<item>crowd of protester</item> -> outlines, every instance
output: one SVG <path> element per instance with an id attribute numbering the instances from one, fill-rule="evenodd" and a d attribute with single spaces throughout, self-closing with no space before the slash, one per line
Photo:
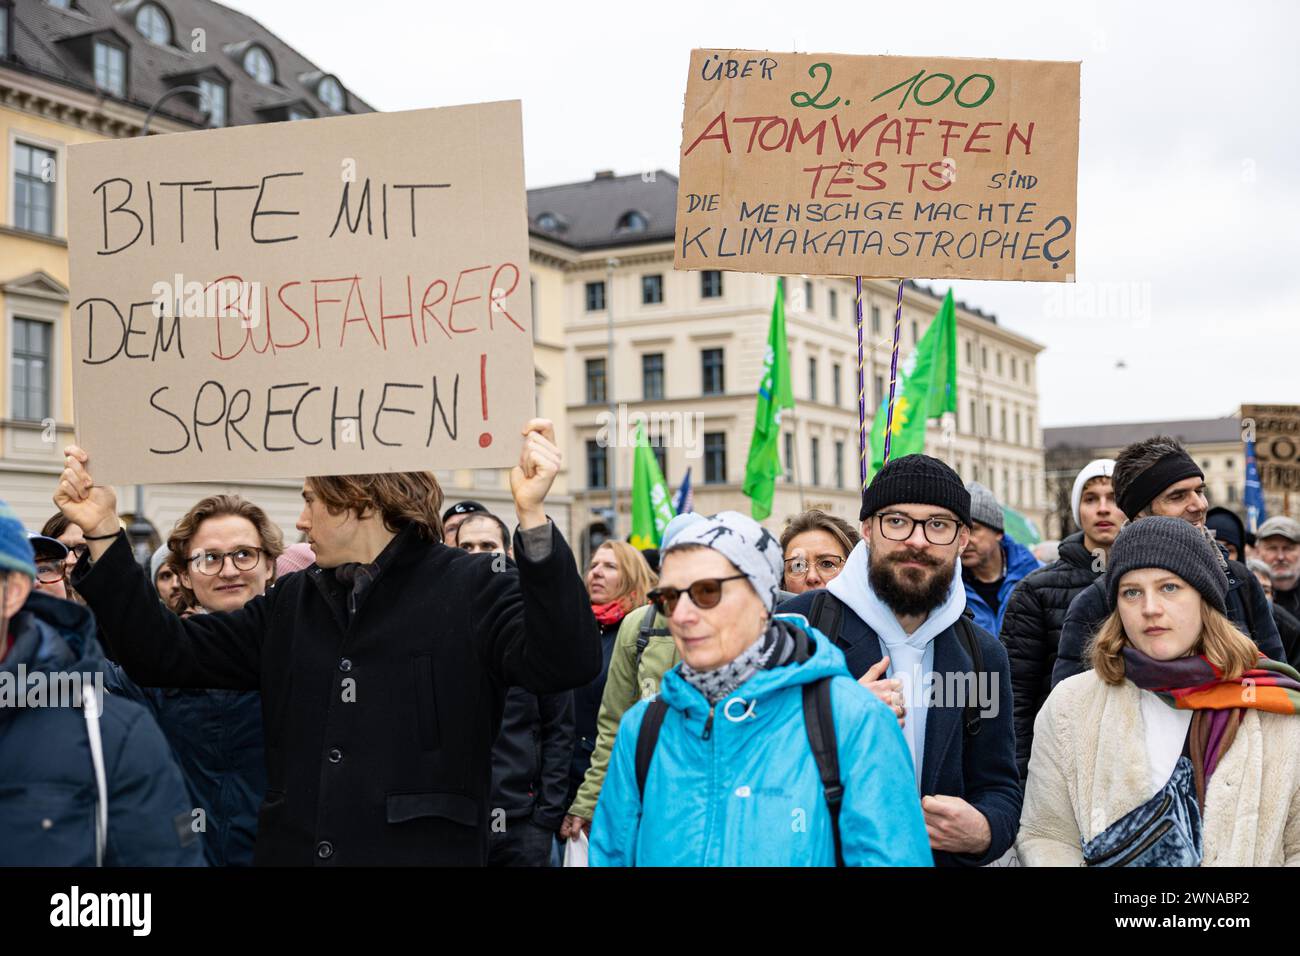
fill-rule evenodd
<path id="1" fill-rule="evenodd" d="M 789 516 L 778 536 L 738 512 L 676 515 L 653 551 L 610 539 L 597 544 L 584 571 L 544 508 L 562 459 L 549 421 L 525 425 L 519 464 L 511 471 L 512 517 L 467 499 L 447 506 L 430 472 L 306 478 L 295 544 L 258 504 L 226 493 L 196 501 L 143 568 L 136 562 L 111 489 L 94 483 L 91 455 L 72 445 L 54 497 L 59 512 L 33 532 L 0 502 L 0 865 L 440 864 L 544 867 L 583 858 L 593 866 L 1274 865 L 1300 861 L 1300 571 L 1300 521 L 1275 515 L 1251 533 L 1231 510 L 1209 507 L 1202 471 L 1177 441 L 1158 435 L 1082 467 L 1071 490 L 1074 533 L 1038 552 L 1011 538 L 994 492 L 924 454 L 887 462 L 863 493 L 858 526 L 818 510 Z M 37 676 L 80 675 L 75 693 L 35 704 L 3 692 Z"/>

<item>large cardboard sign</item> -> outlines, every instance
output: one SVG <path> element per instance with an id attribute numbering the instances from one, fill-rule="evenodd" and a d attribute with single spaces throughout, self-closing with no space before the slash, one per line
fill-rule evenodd
<path id="1" fill-rule="evenodd" d="M 865 277 L 958 278 L 1071 281 L 1076 271 L 1077 226 L 1076 202 L 1080 80 L 1080 63 L 1062 62 L 695 50 L 691 55 L 685 103 L 676 230 L 675 267 L 791 274 L 861 275 Z"/>
<path id="2" fill-rule="evenodd" d="M 1266 493 L 1300 492 L 1300 405 L 1243 405 L 1241 411 L 1241 418 L 1247 434 L 1253 432 L 1258 471 L 1262 490 Z"/>
<path id="3" fill-rule="evenodd" d="M 534 408 L 530 292 L 520 104 L 513 102 L 292 122 L 72 146 L 68 174 L 75 406 L 78 441 L 90 452 L 96 480 L 111 483 L 246 479 L 507 465 L 518 457 L 517 430 Z"/>

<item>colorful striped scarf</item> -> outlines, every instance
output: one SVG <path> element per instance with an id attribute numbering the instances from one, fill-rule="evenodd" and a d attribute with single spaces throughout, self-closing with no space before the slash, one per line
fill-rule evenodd
<path id="1" fill-rule="evenodd" d="M 1300 673 L 1285 663 L 1274 661 L 1261 654 L 1255 666 L 1234 680 L 1223 679 L 1222 672 L 1203 655 L 1159 662 L 1129 646 L 1122 649 L 1125 666 L 1125 676 L 1140 688 L 1152 692 L 1174 709 L 1193 711 L 1189 737 L 1189 752 L 1193 766 L 1198 799 L 1203 810 L 1206 784 L 1232 743 L 1246 709 L 1252 709 L 1283 715 L 1300 715 Z"/>

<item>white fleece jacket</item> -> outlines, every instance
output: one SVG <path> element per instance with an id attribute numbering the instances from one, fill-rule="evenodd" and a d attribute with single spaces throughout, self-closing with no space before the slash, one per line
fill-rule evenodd
<path id="1" fill-rule="evenodd" d="M 1052 692 L 1037 716 L 1017 845 L 1019 860 L 1026 866 L 1082 866 L 1081 838 L 1086 842 L 1151 797 L 1151 772 L 1140 702 L 1142 691 L 1129 681 L 1110 687 L 1090 670 L 1061 682 Z M 1203 819 L 1203 866 L 1259 866 L 1300 865 L 1300 759 L 1300 717 L 1247 710 L 1231 746 L 1210 779 Z"/>

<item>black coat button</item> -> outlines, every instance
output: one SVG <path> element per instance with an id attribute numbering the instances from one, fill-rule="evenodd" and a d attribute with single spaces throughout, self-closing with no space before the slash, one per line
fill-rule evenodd
<path id="1" fill-rule="evenodd" d="M 327 841 L 321 841 L 317 847 L 317 854 L 320 859 L 329 859 L 334 854 L 334 849 L 331 843 Z"/>
<path id="2" fill-rule="evenodd" d="M 351 670 L 353 666 L 351 660 L 347 658 L 342 658 L 339 664 L 339 669 L 344 672 L 347 672 Z"/>
<path id="3" fill-rule="evenodd" d="M 331 763 L 339 763 L 342 759 L 343 755 L 340 749 L 336 748 L 332 748 L 328 754 L 328 758 Z"/>

